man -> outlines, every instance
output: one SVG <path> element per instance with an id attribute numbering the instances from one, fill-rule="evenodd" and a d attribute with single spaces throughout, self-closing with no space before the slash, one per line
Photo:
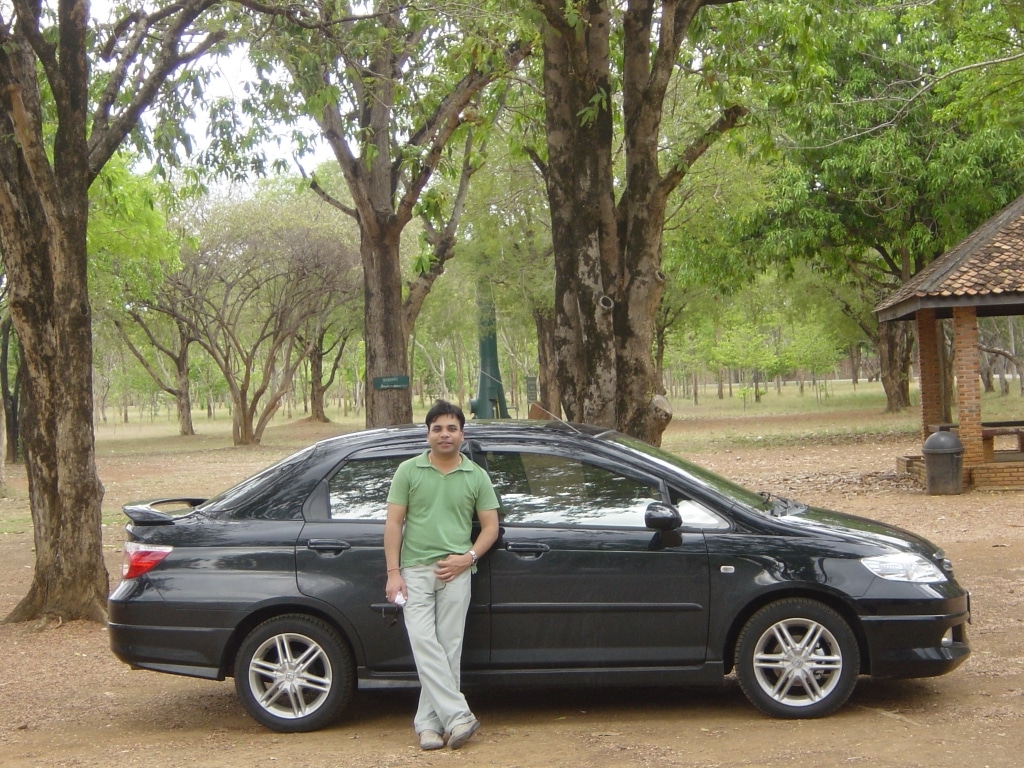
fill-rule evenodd
<path id="1" fill-rule="evenodd" d="M 419 705 L 413 722 L 423 750 L 432 750 L 447 746 L 458 750 L 480 726 L 460 690 L 462 645 L 471 589 L 471 571 L 498 538 L 498 503 L 489 475 L 459 451 L 464 437 L 465 416 L 459 407 L 439 399 L 426 415 L 428 451 L 399 465 L 389 491 L 384 540 L 387 567 L 386 599 L 403 605 L 405 623 L 421 686 Z M 470 541 L 474 512 L 481 525 L 476 542 Z"/>

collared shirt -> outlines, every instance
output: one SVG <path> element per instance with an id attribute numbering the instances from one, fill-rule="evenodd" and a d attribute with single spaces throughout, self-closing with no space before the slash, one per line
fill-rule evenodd
<path id="1" fill-rule="evenodd" d="M 463 457 L 459 466 L 446 475 L 430 464 L 428 450 L 421 454 L 402 463 L 396 471 L 388 496 L 388 502 L 406 507 L 406 519 L 402 542 L 401 567 L 432 564 L 451 554 L 462 554 L 471 548 L 472 523 L 475 512 L 496 509 L 500 506 L 488 474 L 473 461 Z"/>

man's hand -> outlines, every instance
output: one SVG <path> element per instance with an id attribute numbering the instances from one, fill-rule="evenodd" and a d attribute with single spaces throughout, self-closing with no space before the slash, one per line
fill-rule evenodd
<path id="1" fill-rule="evenodd" d="M 386 589 L 386 597 L 389 602 L 395 603 L 397 594 L 401 594 L 404 600 L 408 600 L 408 595 L 406 585 L 399 571 L 393 571 L 388 574 Z"/>
<path id="2" fill-rule="evenodd" d="M 444 582 L 449 582 L 457 576 L 470 569 L 473 563 L 472 557 L 467 553 L 463 554 L 451 554 L 436 564 L 435 575 Z"/>

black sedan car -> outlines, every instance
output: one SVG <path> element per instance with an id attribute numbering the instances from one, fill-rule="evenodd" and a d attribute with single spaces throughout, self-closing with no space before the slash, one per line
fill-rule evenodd
<path id="1" fill-rule="evenodd" d="M 681 686 L 719 684 L 733 669 L 749 701 L 770 715 L 786 718 L 820 717 L 832 713 L 848 699 L 860 674 L 886 679 L 947 674 L 968 657 L 969 595 L 956 581 L 944 552 L 921 537 L 884 524 L 749 491 L 675 456 L 612 431 L 563 424 L 469 423 L 463 450 L 490 473 L 500 499 L 501 534 L 475 574 L 463 659 L 463 686 Z M 400 608 L 386 601 L 383 530 L 389 481 L 399 462 L 425 449 L 425 429 L 411 426 L 348 434 L 308 447 L 212 499 L 180 498 L 129 506 L 122 581 L 108 600 L 112 651 L 131 667 L 220 680 L 233 675 L 240 700 L 255 719 L 273 730 L 289 732 L 319 729 L 335 719 L 359 688 L 417 684 Z"/>

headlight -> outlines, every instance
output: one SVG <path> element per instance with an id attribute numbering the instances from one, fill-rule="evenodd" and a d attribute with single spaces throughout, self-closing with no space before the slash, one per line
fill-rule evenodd
<path id="1" fill-rule="evenodd" d="M 938 583 L 945 582 L 947 578 L 936 565 L 919 555 L 908 553 L 900 553 L 863 558 L 861 561 L 867 569 L 877 576 L 889 580 L 917 583 Z"/>

